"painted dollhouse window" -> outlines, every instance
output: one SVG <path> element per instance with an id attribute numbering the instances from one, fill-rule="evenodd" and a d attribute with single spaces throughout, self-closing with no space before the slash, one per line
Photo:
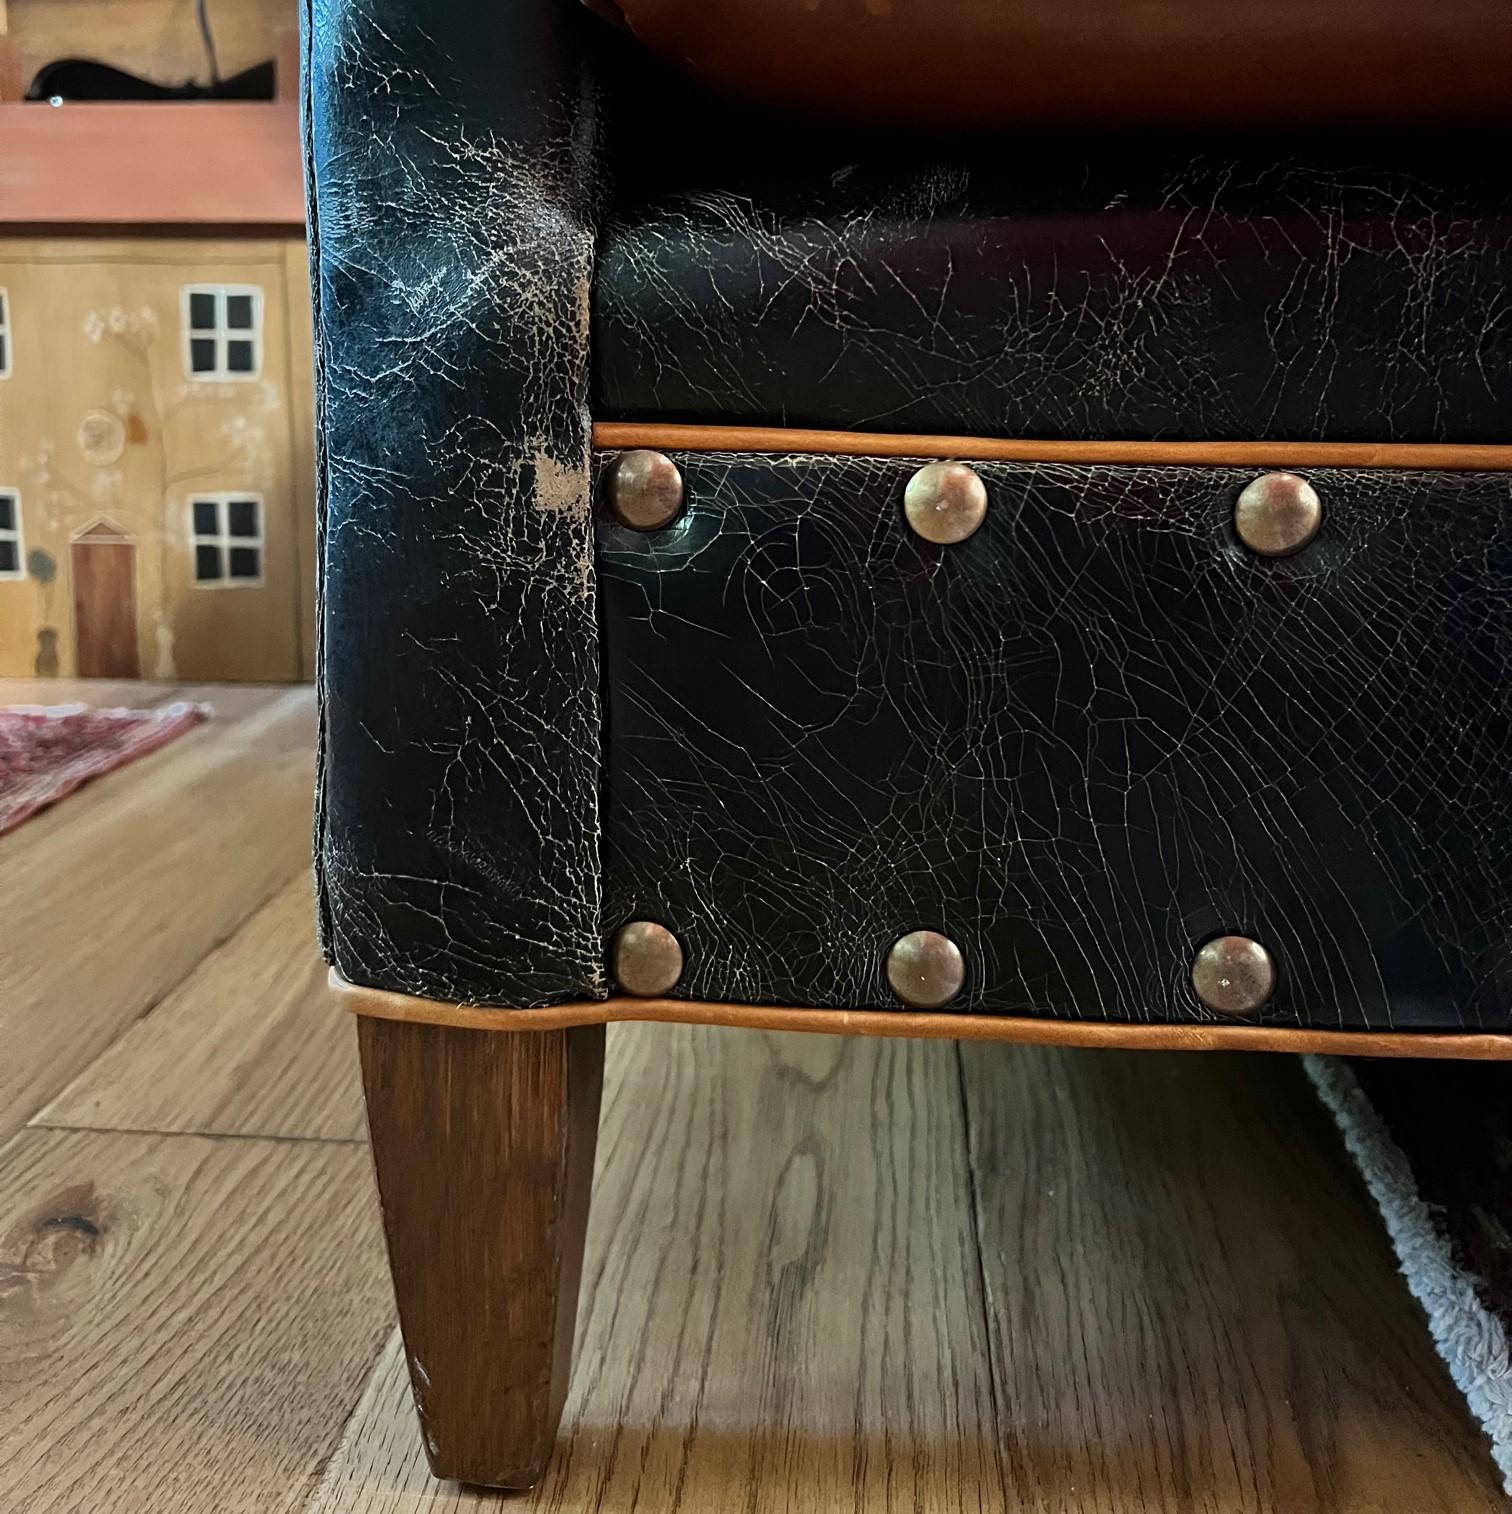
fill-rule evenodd
<path id="1" fill-rule="evenodd" d="M 262 293 L 256 286 L 190 285 L 183 288 L 183 319 L 186 371 L 191 378 L 205 380 L 247 380 L 256 378 L 260 370 L 262 310 Z"/>
<path id="2" fill-rule="evenodd" d="M 9 299 L 7 290 L 0 286 L 0 379 L 9 378 L 11 370 L 11 337 L 9 319 Z"/>
<path id="3" fill-rule="evenodd" d="M 24 556 L 21 530 L 20 497 L 16 489 L 0 488 L 0 581 L 24 578 Z"/>
<path id="4" fill-rule="evenodd" d="M 194 581 L 197 587 L 231 587 L 260 585 L 263 578 L 263 528 L 261 497 L 238 493 L 198 494 L 190 502 L 190 534 L 193 552 Z"/>

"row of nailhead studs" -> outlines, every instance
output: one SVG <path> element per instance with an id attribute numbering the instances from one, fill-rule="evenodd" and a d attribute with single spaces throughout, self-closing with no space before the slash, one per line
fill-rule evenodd
<path id="1" fill-rule="evenodd" d="M 1316 535 L 1322 520 L 1321 500 L 1310 483 L 1296 475 L 1279 471 L 1258 476 L 1239 494 L 1234 511 L 1234 528 L 1241 542 L 1257 554 L 1283 557 L 1301 550 Z M 917 469 L 904 490 L 904 513 L 910 527 L 921 537 L 939 545 L 955 545 L 972 536 L 985 520 L 989 502 L 986 487 L 974 469 L 960 462 L 936 461 Z M 681 512 L 684 499 L 683 480 L 677 465 L 663 453 L 645 449 L 622 453 L 611 467 L 605 488 L 610 509 L 622 525 L 649 532 L 669 525 Z"/>
<path id="2" fill-rule="evenodd" d="M 1234 525 L 1241 542 L 1260 555 L 1279 556 L 1297 552 L 1314 537 L 1322 520 L 1321 502 L 1309 482 L 1289 473 L 1269 473 L 1254 479 L 1236 501 Z M 905 488 L 904 511 L 909 525 L 920 537 L 940 545 L 954 545 L 972 536 L 985 519 L 989 496 L 978 474 L 965 464 L 941 461 L 918 468 Z M 1190 975 L 1195 994 L 1211 1011 L 1230 1015 L 1249 1015 L 1264 1006 L 1274 988 L 1274 965 L 1263 946 L 1243 936 L 1223 936 L 1203 944 L 1194 958 Z M 664 528 L 680 514 L 685 496 L 680 470 L 665 454 L 647 449 L 622 453 L 609 472 L 607 491 L 610 508 L 623 525 L 642 531 Z M 916 1008 L 943 1008 L 959 994 L 965 979 L 964 957 L 955 943 L 941 933 L 920 930 L 903 935 L 890 949 L 885 966 L 890 986 L 904 1005 Z M 674 934 L 655 922 L 635 921 L 623 927 L 614 940 L 614 974 L 624 992 L 645 998 L 669 993 L 683 974 L 683 952 Z"/>
<path id="3" fill-rule="evenodd" d="M 1268 1001 L 1275 984 L 1275 967 L 1265 947 L 1246 937 L 1229 935 L 1209 940 L 1196 952 L 1191 969 L 1191 984 L 1199 1000 L 1215 1013 L 1234 1016 L 1252 1015 Z M 927 929 L 905 933 L 890 947 L 885 964 L 889 984 L 900 1001 L 909 1008 L 940 1009 L 955 999 L 965 983 L 965 959 L 959 947 L 947 936 Z M 632 921 L 618 930 L 613 943 L 613 974 L 622 991 L 638 997 L 658 997 L 671 992 L 683 974 L 684 956 L 680 942 L 669 929 L 653 921 Z"/>

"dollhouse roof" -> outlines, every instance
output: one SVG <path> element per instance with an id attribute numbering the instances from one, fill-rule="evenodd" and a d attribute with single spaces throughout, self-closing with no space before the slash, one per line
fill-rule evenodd
<path id="1" fill-rule="evenodd" d="M 83 231 L 295 235 L 303 230 L 304 214 L 297 108 L 291 100 L 268 103 L 197 102 L 51 105 L 39 102 L 0 104 L 0 230 L 72 233 Z"/>

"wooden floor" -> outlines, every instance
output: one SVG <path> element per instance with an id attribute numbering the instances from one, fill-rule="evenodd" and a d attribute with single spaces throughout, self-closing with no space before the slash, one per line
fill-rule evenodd
<path id="1" fill-rule="evenodd" d="M 1085 1052 L 631 1026 L 613 1027 L 574 1383 L 553 1469 L 536 1493 L 506 1500 L 430 1481 L 409 1407 L 367 1163 L 351 1024 L 327 1005 L 312 943 L 307 863 L 313 701 L 307 691 L 214 691 L 218 718 L 131 768 L 98 781 L 0 843 L 0 1511 L 393 1513 L 484 1508 L 701 1514 L 1160 1511 L 1478 1511 L 1504 1508 L 1485 1445 L 1434 1353 L 1368 1200 L 1295 1063 L 1288 1057 Z M 0 701 L 39 697 L 34 685 L 0 684 Z"/>

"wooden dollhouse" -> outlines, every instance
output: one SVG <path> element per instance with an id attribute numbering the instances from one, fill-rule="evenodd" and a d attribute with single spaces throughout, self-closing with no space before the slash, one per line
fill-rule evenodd
<path id="1" fill-rule="evenodd" d="M 314 508 L 310 329 L 296 109 L 293 101 L 53 105 L 16 100 L 13 38 L 10 97 L 0 102 L 3 186 L 0 190 L 0 676 L 146 677 L 168 680 L 291 680 L 310 676 L 313 662 Z"/>

